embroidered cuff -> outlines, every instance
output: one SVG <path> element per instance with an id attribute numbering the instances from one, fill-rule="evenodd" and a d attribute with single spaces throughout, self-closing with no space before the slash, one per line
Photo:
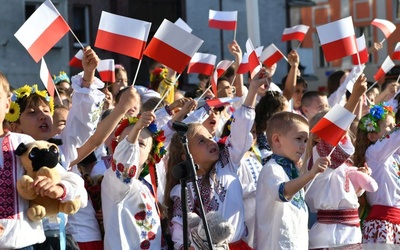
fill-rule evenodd
<path id="1" fill-rule="evenodd" d="M 284 195 L 284 192 L 285 182 L 282 182 L 279 186 L 279 187 L 278 191 L 280 200 L 284 202 L 288 202 L 289 200 L 286 199 Z"/>
<path id="2" fill-rule="evenodd" d="M 55 185 L 59 186 L 63 188 L 63 193 L 61 197 L 57 199 L 61 201 L 65 199 L 67 195 L 67 190 L 64 184 L 60 183 L 59 183 Z"/>
<path id="3" fill-rule="evenodd" d="M 244 105 L 241 106 L 248 109 L 252 109 L 255 110 L 255 107 Z"/>

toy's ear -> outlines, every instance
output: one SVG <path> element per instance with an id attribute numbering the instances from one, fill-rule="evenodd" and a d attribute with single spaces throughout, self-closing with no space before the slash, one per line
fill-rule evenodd
<path id="1" fill-rule="evenodd" d="M 22 144 L 21 142 L 15 151 L 15 154 L 19 156 L 20 156 L 26 152 L 28 148 L 22 141 Z"/>
<path id="2" fill-rule="evenodd" d="M 51 138 L 47 140 L 48 142 L 58 145 L 58 146 L 63 144 L 62 140 L 61 139 Z"/>

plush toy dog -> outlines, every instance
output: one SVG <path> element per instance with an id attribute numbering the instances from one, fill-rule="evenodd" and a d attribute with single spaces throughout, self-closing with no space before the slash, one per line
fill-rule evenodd
<path id="1" fill-rule="evenodd" d="M 77 199 L 63 203 L 58 199 L 53 199 L 46 196 L 42 197 L 36 194 L 35 189 L 31 186 L 37 176 L 46 176 L 52 179 L 53 183 L 60 183 L 61 179 L 60 174 L 56 168 L 60 158 L 59 149 L 56 144 L 46 141 L 36 141 L 27 144 L 21 143 L 17 148 L 15 152 L 20 158 L 22 164 L 26 171 L 26 174 L 21 177 L 17 182 L 17 189 L 20 195 L 25 199 L 30 200 L 30 204 L 27 215 L 30 220 L 35 221 L 40 220 L 46 216 L 49 217 L 54 216 L 61 212 L 68 214 L 74 214 L 80 209 L 80 201 Z"/>
<path id="2" fill-rule="evenodd" d="M 229 248 L 227 240 L 233 233 L 233 228 L 231 224 L 225 219 L 224 219 L 220 213 L 215 211 L 212 211 L 206 214 L 206 220 L 208 224 L 213 246 L 215 250 L 228 250 Z M 188 213 L 188 225 L 191 230 L 192 244 L 195 248 L 201 250 L 208 249 L 207 239 L 204 226 L 201 219 L 197 214 L 193 213 Z"/>

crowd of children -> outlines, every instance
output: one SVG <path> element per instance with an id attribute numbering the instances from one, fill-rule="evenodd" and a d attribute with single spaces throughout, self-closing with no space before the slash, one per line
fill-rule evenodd
<path id="1" fill-rule="evenodd" d="M 399 128 L 396 121 L 398 107 L 397 92 L 398 83 L 389 83 L 385 90 L 371 88 L 367 93 L 368 83 L 364 73 L 356 80 L 351 95 L 341 85 L 348 73 L 344 71 L 335 72 L 328 79 L 329 96 L 315 91 L 307 91 L 307 82 L 301 78 L 299 70 L 300 58 L 295 50 L 288 54 L 289 71 L 280 88 L 272 81 L 276 66 L 264 67 L 245 85 L 242 75 L 235 74 L 242 60 L 242 48 L 234 41 L 228 45 L 235 62 L 228 74 L 218 80 L 217 93 L 212 93 L 207 87 L 208 77 L 200 77 L 202 84 L 193 92 L 187 92 L 186 98 L 176 89 L 164 100 L 159 99 L 171 85 L 176 73 L 171 69 L 159 64 L 152 72 L 149 88 L 128 86 L 127 72 L 122 65 L 116 65 L 116 83 L 105 84 L 94 75 L 100 59 L 90 47 L 85 48 L 82 62 L 83 72 L 70 78 L 63 72 L 53 78 L 58 90 L 55 99 L 36 85 L 29 85 L 10 91 L 10 85 L 5 75 L 0 74 L 0 125 L 2 150 L 0 154 L 0 249 L 183 249 L 187 239 L 190 249 L 205 249 L 198 239 L 207 242 L 207 229 L 187 224 L 185 210 L 202 216 L 202 211 L 218 213 L 223 221 L 207 221 L 214 231 L 227 229 L 222 225 L 229 225 L 230 231 L 209 237 L 217 249 L 321 249 L 337 247 L 361 248 L 361 244 L 378 243 L 400 244 L 400 183 Z M 20 158 L 13 152 L 21 142 L 61 139 L 59 166 L 61 181 L 56 183 L 50 178 L 41 176 L 26 184 L 38 194 L 67 202 L 79 198 L 81 207 L 77 213 L 70 215 L 61 214 L 35 221 L 28 219 L 27 212 L 30 202 L 19 195 L 16 188 L 17 182 L 25 173 Z M 331 144 L 310 131 L 334 105 L 339 105 L 343 112 L 355 119 L 337 146 Z M 188 180 L 186 197 L 182 197 L 182 188 L 179 177 L 190 172 L 190 162 L 194 163 L 197 181 Z M 208 102 L 215 97 L 232 97 L 232 103 Z M 176 132 L 176 122 L 183 122 L 186 142 L 182 138 L 182 131 Z M 221 235 L 228 235 L 223 240 L 215 242 Z M 206 98 L 197 99 L 204 92 Z"/>

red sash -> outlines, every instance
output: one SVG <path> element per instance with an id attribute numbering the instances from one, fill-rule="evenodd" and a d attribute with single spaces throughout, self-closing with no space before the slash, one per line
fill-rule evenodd
<path id="1" fill-rule="evenodd" d="M 373 205 L 369 214 L 365 220 L 365 221 L 378 220 L 384 220 L 394 224 L 400 224 L 400 209 L 398 208 L 388 206 L 378 205 Z"/>
<path id="2" fill-rule="evenodd" d="M 341 224 L 351 226 L 355 226 L 359 227 L 360 225 L 360 220 L 358 214 L 358 210 L 356 209 L 349 209 L 345 210 L 318 210 L 317 219 L 318 223 L 329 224 Z"/>

